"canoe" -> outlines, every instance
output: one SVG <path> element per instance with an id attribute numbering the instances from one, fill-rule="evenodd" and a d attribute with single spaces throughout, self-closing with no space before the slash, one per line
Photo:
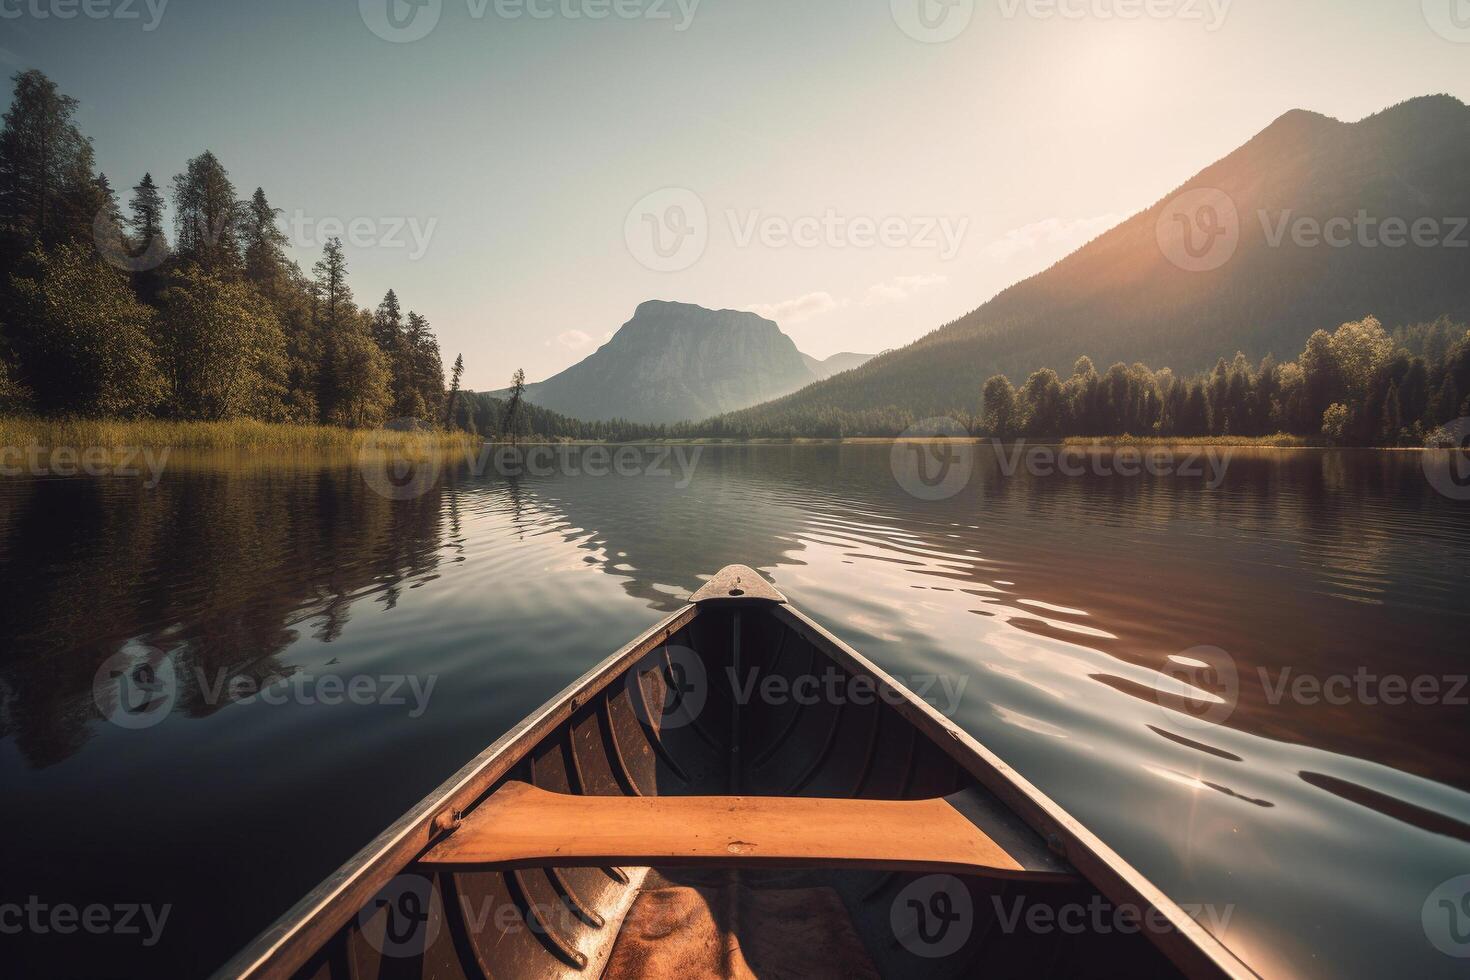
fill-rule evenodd
<path id="1" fill-rule="evenodd" d="M 948 718 L 795 608 L 755 570 L 734 565 L 713 576 L 682 608 L 611 656 L 496 742 L 339 869 L 223 968 L 221 977 L 272 978 L 872 977 L 876 976 L 1247 977 L 1254 975 L 1193 918 L 1071 816 Z"/>

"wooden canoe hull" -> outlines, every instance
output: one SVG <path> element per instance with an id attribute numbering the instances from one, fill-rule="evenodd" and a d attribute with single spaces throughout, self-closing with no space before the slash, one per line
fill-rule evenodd
<path id="1" fill-rule="evenodd" d="M 673 972 L 719 975 L 1036 976 L 1253 976 L 1229 952 L 1103 843 L 968 735 L 770 590 L 730 587 L 720 584 L 616 653 L 503 737 L 353 859 L 220 971 L 230 977 L 590 977 Z M 976 819 L 1037 875 L 1028 880 L 925 873 L 925 869 L 632 867 L 624 866 L 448 866 L 421 860 L 499 787 L 514 783 L 581 797 L 784 797 L 892 801 L 937 799 L 960 791 L 978 802 Z M 1143 934 L 1028 928 L 1014 918 L 1032 906 L 1085 908 L 1100 901 L 1131 908 L 1166 925 Z M 966 908 L 963 942 L 927 946 L 931 930 L 916 939 L 904 917 Z M 835 677 L 846 696 L 789 697 L 800 680 Z M 760 683 L 789 696 L 762 697 Z"/>

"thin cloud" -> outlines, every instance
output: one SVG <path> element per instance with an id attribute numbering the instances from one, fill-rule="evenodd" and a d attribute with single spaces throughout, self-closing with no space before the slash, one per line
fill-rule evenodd
<path id="1" fill-rule="evenodd" d="M 863 300 L 863 305 L 876 305 L 885 303 L 902 302 L 918 292 L 929 287 L 948 283 L 948 277 L 940 274 L 929 274 L 898 277 L 870 287 Z"/>
<path id="2" fill-rule="evenodd" d="M 1062 247 L 1070 249 L 1084 244 L 1122 221 L 1124 217 L 1113 212 L 1092 217 L 1076 219 L 1049 218 L 1008 231 L 1000 238 L 986 247 L 985 254 L 993 258 L 1007 259 L 1044 249 L 1050 251 Z"/>
<path id="3" fill-rule="evenodd" d="M 796 324 L 832 312 L 847 305 L 847 301 L 839 301 L 828 292 L 820 291 L 772 304 L 757 304 L 746 308 L 750 311 L 779 324 Z"/>
<path id="4" fill-rule="evenodd" d="M 586 347 L 592 340 L 591 336 L 580 330 L 573 329 L 563 332 L 557 336 L 556 341 L 560 346 L 570 350 L 576 350 Z"/>

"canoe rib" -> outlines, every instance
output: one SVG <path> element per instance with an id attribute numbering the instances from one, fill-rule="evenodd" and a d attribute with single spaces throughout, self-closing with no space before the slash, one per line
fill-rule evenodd
<path id="1" fill-rule="evenodd" d="M 422 856 L 421 864 L 501 869 L 553 865 L 564 867 L 628 864 L 668 867 L 768 866 L 877 868 L 984 875 L 989 877 L 1064 880 L 1071 877 L 1050 867 L 1025 866 L 945 799 L 902 801 L 776 797 L 588 797 L 553 793 L 513 780 L 503 785 L 462 822 L 457 830 Z"/>

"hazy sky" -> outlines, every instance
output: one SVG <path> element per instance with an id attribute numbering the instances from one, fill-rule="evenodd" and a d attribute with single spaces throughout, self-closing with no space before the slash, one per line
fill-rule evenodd
<path id="1" fill-rule="evenodd" d="M 40 67 L 82 103 L 80 122 L 116 188 L 128 188 L 148 169 L 162 185 L 202 148 L 214 150 L 244 196 L 261 184 L 300 243 L 292 252 L 309 269 L 326 234 L 358 221 L 347 248 L 358 303 L 374 306 L 389 286 L 435 325 L 447 357 L 464 352 L 468 387 L 501 387 L 517 365 L 539 380 L 587 355 L 649 298 L 764 311 L 812 355 L 897 347 L 960 315 L 1169 191 L 1295 106 L 1351 121 L 1413 96 L 1445 91 L 1470 102 L 1470 0 L 947 0 L 760 0 L 170 0 L 0 0 L 0 60 L 9 69 Z"/>

